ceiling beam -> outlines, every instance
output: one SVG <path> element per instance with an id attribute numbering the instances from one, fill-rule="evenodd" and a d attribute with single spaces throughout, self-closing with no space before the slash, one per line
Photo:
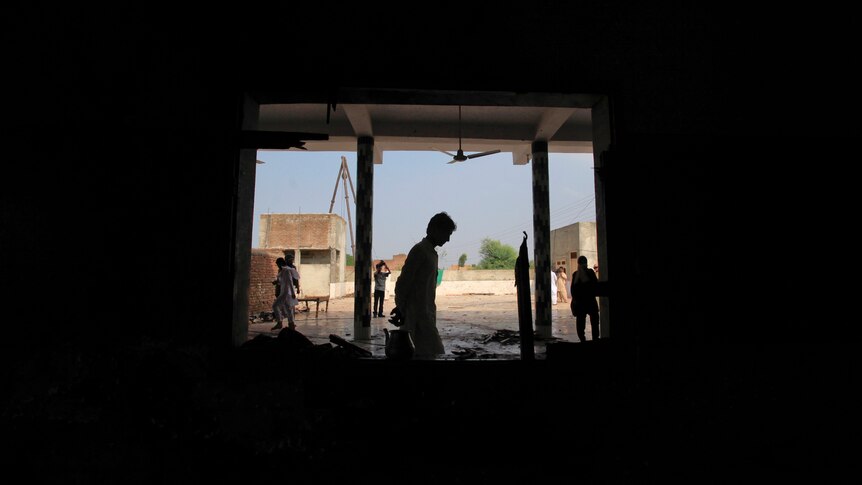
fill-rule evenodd
<path id="1" fill-rule="evenodd" d="M 255 100 L 261 104 L 304 103 L 324 103 L 336 102 L 339 108 L 344 104 L 378 104 L 472 106 L 513 106 L 536 107 L 569 107 L 589 109 L 603 97 L 595 94 L 495 91 L 426 90 L 406 89 L 378 89 L 351 87 L 340 87 L 327 90 L 318 90 L 255 91 L 250 93 Z"/>
<path id="2" fill-rule="evenodd" d="M 512 150 L 512 157 L 514 165 L 525 165 L 530 162 L 531 156 L 531 145 L 523 145 L 518 148 Z"/>
<path id="3" fill-rule="evenodd" d="M 534 141 L 549 141 L 565 122 L 571 117 L 575 110 L 571 108 L 547 108 L 542 114 L 540 119 L 537 125 L 535 134 Z"/>
<path id="4" fill-rule="evenodd" d="M 240 148 L 251 149 L 282 149 L 297 148 L 307 150 L 304 146 L 307 140 L 313 140 L 324 141 L 329 139 L 329 135 L 322 133 L 294 132 L 263 131 L 251 130 L 244 130 L 240 133 L 239 142 Z"/>
<path id="5" fill-rule="evenodd" d="M 363 104 L 345 105 L 343 104 L 339 105 L 344 111 L 352 127 L 354 132 L 357 137 L 373 137 L 373 127 L 370 113 L 367 106 Z"/>
<path id="6" fill-rule="evenodd" d="M 366 104 L 343 104 L 340 105 L 349 121 L 357 138 L 365 136 L 373 138 L 373 125 L 371 115 Z M 372 155 L 374 164 L 383 164 L 382 152 L 379 147 L 375 144 Z"/>

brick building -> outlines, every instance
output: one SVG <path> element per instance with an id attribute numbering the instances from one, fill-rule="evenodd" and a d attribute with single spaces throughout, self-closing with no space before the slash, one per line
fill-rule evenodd
<path id="1" fill-rule="evenodd" d="M 269 312 L 275 295 L 271 282 L 276 274 L 275 258 L 292 253 L 301 276 L 302 296 L 321 296 L 340 297 L 352 291 L 352 283 L 345 282 L 346 240 L 346 221 L 337 214 L 260 214 L 259 247 L 252 250 L 249 290 L 249 313 Z"/>
<path id="2" fill-rule="evenodd" d="M 587 257 L 590 268 L 598 262 L 597 255 L 597 233 L 596 222 L 579 222 L 551 230 L 550 235 L 550 240 L 552 271 L 561 266 L 565 268 L 568 275 L 577 269 L 577 258 L 582 255 Z"/>

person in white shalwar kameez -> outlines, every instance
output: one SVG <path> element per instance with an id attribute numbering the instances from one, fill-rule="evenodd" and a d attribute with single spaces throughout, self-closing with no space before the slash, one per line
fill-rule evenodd
<path id="1" fill-rule="evenodd" d="M 555 272 L 551 269 L 551 301 L 553 305 L 558 304 L 557 293 L 557 287 L 556 280 L 557 276 Z"/>
<path id="2" fill-rule="evenodd" d="M 435 247 L 445 245 L 456 228 L 456 224 L 445 211 L 433 216 L 429 222 L 426 231 L 426 237 L 414 245 L 409 252 L 395 285 L 395 307 L 390 313 L 390 323 L 410 332 L 415 347 L 414 358 L 429 358 L 446 353 L 436 325 L 436 283 L 438 271 L 438 257 Z"/>
<path id="3" fill-rule="evenodd" d="M 277 282 L 279 283 L 281 290 L 273 305 L 273 312 L 276 323 L 272 330 L 281 330 L 284 318 L 288 318 L 288 325 L 290 329 L 295 329 L 294 311 L 295 307 L 298 303 L 297 294 L 300 276 L 293 263 L 293 257 L 289 254 L 286 261 L 285 258 L 277 258 L 276 263 L 279 268 L 277 276 Z M 294 285 L 294 280 L 296 283 L 296 288 Z"/>

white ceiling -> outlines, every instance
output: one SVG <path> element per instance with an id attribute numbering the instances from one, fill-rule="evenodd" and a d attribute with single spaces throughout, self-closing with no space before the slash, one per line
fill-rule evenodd
<path id="1" fill-rule="evenodd" d="M 314 96 L 262 96 L 257 129 L 263 131 L 309 132 L 329 135 L 327 140 L 306 140 L 304 147 L 310 151 L 355 151 L 359 136 L 371 136 L 374 140 L 374 163 L 384 163 L 386 152 L 395 150 L 456 152 L 459 145 L 459 105 L 461 105 L 461 146 L 466 154 L 498 149 L 512 154 L 513 164 L 528 164 L 532 141 L 547 141 L 550 153 L 592 153 L 591 105 L 595 102 L 596 96 L 580 95 L 420 91 L 341 90 L 334 94 L 327 94 L 324 100 Z M 328 110 L 329 103 L 334 103 L 334 110 Z"/>

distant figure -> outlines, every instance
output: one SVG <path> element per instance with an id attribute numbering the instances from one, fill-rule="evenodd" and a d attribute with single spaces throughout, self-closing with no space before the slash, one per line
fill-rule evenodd
<path id="1" fill-rule="evenodd" d="M 598 279 L 595 272 L 587 266 L 587 259 L 584 255 L 577 258 L 578 266 L 577 270 L 572 276 L 571 291 L 572 295 L 571 310 L 576 319 L 576 332 L 581 342 L 585 342 L 586 317 L 589 316 L 593 341 L 599 338 L 598 304 L 596 300 Z"/>
<path id="2" fill-rule="evenodd" d="M 395 285 L 395 307 L 391 312 L 392 317 L 389 322 L 409 331 L 415 346 L 415 357 L 433 357 L 440 354 L 444 354 L 445 350 L 436 325 L 436 283 L 438 271 L 438 257 L 435 247 L 444 245 L 458 226 L 445 211 L 432 216 L 427 226 L 426 236 L 412 247 L 408 254 Z"/>
<path id="3" fill-rule="evenodd" d="M 300 276 L 298 270 L 295 265 L 295 256 L 289 253 L 286 257 L 286 267 L 290 268 L 291 276 L 293 284 L 295 291 L 294 298 L 295 300 L 297 295 L 301 292 L 300 287 L 300 281 L 299 283 Z M 294 305 L 295 310 L 299 304 L 298 299 Z M 306 307 L 305 311 L 309 310 Z"/>
<path id="4" fill-rule="evenodd" d="M 277 323 L 271 330 L 277 330 L 282 329 L 283 320 L 287 317 L 289 328 L 294 329 L 296 328 L 294 316 L 295 307 L 298 303 L 296 296 L 299 291 L 299 281 L 300 275 L 293 264 L 294 258 L 291 254 L 285 258 L 280 257 L 276 259 L 276 264 L 279 268 L 275 283 L 277 288 L 280 288 L 273 306 L 273 311 L 274 317 Z"/>
<path id="5" fill-rule="evenodd" d="M 599 269 L 598 264 L 594 264 L 593 267 L 593 271 L 596 273 L 597 279 L 599 274 Z"/>
<path id="6" fill-rule="evenodd" d="M 556 283 L 557 278 L 557 274 L 551 269 L 551 301 L 553 305 L 558 304 L 558 294 L 557 281 Z"/>
<path id="7" fill-rule="evenodd" d="M 564 303 L 568 302 L 568 298 L 566 286 L 567 278 L 565 267 L 561 266 L 557 269 L 556 276 L 556 280 L 557 296 L 558 302 L 562 302 Z"/>
<path id="8" fill-rule="evenodd" d="M 373 317 L 384 317 L 383 304 L 385 296 L 385 291 L 386 279 L 390 276 L 391 272 L 385 262 L 381 260 L 376 266 L 376 270 L 374 274 L 375 288 L 374 292 L 373 313 Z M 383 270 L 385 267 L 385 273 Z"/>

